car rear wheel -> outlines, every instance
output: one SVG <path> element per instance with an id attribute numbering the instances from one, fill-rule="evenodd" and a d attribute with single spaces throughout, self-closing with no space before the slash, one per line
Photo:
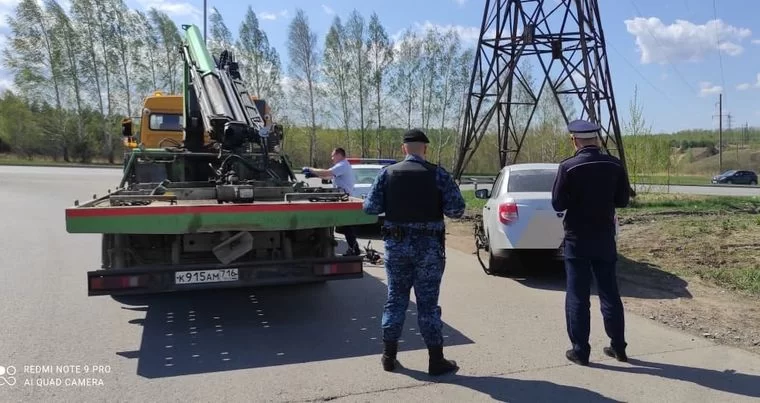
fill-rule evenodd
<path id="1" fill-rule="evenodd" d="M 490 274 L 506 274 L 509 270 L 508 264 L 509 258 L 496 256 L 493 253 L 493 249 L 490 243 L 490 237 L 489 240 L 489 248 L 488 263 Z"/>

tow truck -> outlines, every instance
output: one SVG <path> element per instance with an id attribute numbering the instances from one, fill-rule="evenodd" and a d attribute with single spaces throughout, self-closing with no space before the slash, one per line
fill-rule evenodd
<path id="1" fill-rule="evenodd" d="M 201 289 L 303 283 L 363 277 L 363 258 L 336 255 L 335 226 L 373 224 L 378 218 L 362 211 L 362 200 L 334 188 L 314 187 L 296 179 L 290 162 L 280 146 L 284 133 L 281 126 L 266 120 L 266 101 L 254 102 L 241 77 L 232 53 L 224 49 L 217 59 L 210 55 L 197 25 L 183 25 L 184 37 L 180 51 L 184 62 L 183 95 L 172 99 L 156 94 L 145 102 L 137 138 L 133 135 L 132 119 L 124 119 L 122 130 L 127 146 L 122 178 L 115 190 L 65 209 L 66 230 L 73 234 L 102 234 L 101 269 L 87 271 L 87 296 L 157 293 Z M 172 115 L 172 108 L 182 100 L 181 142 L 176 137 L 178 126 Z M 148 141 L 151 133 L 161 133 L 161 123 L 170 123 L 166 139 Z M 163 102 L 162 108 L 151 108 Z"/>

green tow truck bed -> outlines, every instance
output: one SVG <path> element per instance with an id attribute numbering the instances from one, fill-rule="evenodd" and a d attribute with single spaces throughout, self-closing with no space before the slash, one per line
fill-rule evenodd
<path id="1" fill-rule="evenodd" d="M 88 295 L 138 294 L 187 290 L 320 282 L 331 280 L 358 278 L 363 277 L 363 262 L 360 256 L 341 256 L 335 253 L 334 228 L 345 225 L 373 224 L 377 218 L 362 212 L 362 200 L 354 198 L 338 201 L 319 201 L 320 193 L 306 194 L 285 194 L 284 198 L 291 196 L 298 200 L 266 201 L 247 203 L 220 203 L 211 199 L 187 199 L 176 195 L 187 197 L 204 192 L 204 188 L 183 188 L 181 184 L 175 184 L 162 195 L 134 195 L 122 190 L 67 208 L 65 214 L 67 232 L 73 233 L 103 234 L 103 264 L 101 269 L 88 271 Z M 266 188 L 256 190 L 266 193 Z"/>
<path id="2" fill-rule="evenodd" d="M 245 204 L 219 204 L 214 200 L 175 200 L 171 196 L 158 198 L 149 205 L 129 206 L 110 206 L 110 200 L 119 199 L 119 194 L 115 193 L 66 209 L 66 228 L 69 233 L 155 234 L 179 234 L 220 231 L 274 231 L 370 224 L 375 223 L 378 218 L 363 213 L 361 199 L 351 198 L 347 201 L 316 202 L 307 200 L 289 201 L 270 201 Z"/>

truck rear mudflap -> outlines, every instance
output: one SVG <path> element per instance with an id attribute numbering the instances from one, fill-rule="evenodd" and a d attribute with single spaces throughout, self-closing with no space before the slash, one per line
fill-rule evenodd
<path id="1" fill-rule="evenodd" d="M 146 294 L 206 289 L 212 289 L 294 284 L 358 278 L 363 278 L 363 261 L 361 256 L 342 257 L 338 256 L 329 258 L 294 260 L 265 261 L 235 264 L 151 265 L 117 269 L 88 271 L 88 296 L 109 295 Z"/>

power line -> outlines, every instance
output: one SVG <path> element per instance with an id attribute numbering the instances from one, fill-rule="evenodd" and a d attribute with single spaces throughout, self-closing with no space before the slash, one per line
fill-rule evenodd
<path id="1" fill-rule="evenodd" d="M 613 49 L 636 73 L 648 84 L 655 90 L 667 98 L 671 101 L 674 101 L 667 93 L 660 88 L 656 86 L 641 73 L 641 71 L 635 67 L 635 65 L 628 60 L 611 42 L 606 44 Z"/>
<path id="2" fill-rule="evenodd" d="M 725 85 L 724 70 L 723 68 L 722 53 L 720 46 L 720 38 L 718 32 L 716 28 L 716 47 L 718 52 L 720 69 L 721 79 L 721 84 L 725 92 L 727 89 Z M 714 16 L 716 23 L 718 22 L 717 11 L 716 1 L 713 0 L 713 8 Z"/>
<path id="3" fill-rule="evenodd" d="M 675 64 L 671 61 L 666 52 L 663 54 L 670 66 L 682 80 L 692 91 L 696 92 L 696 90 L 684 77 L 681 73 L 675 66 Z M 661 48 L 664 48 L 657 37 L 652 32 L 649 27 L 645 25 L 646 30 L 655 41 Z M 643 18 L 642 14 L 638 6 L 634 2 L 633 0 L 628 0 L 636 10 L 638 17 Z"/>

